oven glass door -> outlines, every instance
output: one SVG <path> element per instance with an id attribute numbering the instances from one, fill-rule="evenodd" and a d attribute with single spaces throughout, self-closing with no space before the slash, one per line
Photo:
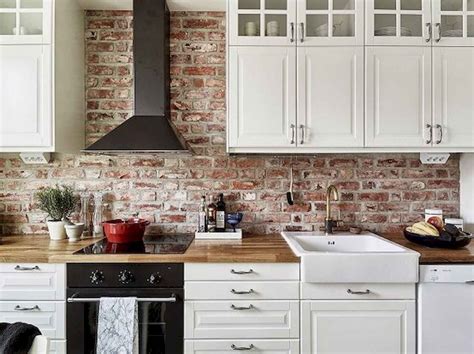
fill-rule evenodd
<path id="1" fill-rule="evenodd" d="M 108 289 L 104 290 L 96 289 L 68 289 L 68 298 L 72 297 L 79 302 L 67 303 L 67 322 L 68 354 L 96 354 L 97 333 L 99 302 L 81 302 L 81 299 L 100 299 L 100 297 L 118 297 L 161 298 L 176 297 L 176 302 L 138 301 L 139 313 L 139 354 L 183 354 L 183 289 Z"/>

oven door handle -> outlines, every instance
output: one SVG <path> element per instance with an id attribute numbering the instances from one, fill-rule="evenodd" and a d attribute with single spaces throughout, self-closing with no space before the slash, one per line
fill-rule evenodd
<path id="1" fill-rule="evenodd" d="M 158 302 L 169 303 L 173 303 L 177 301 L 177 299 L 175 295 L 170 296 L 172 297 L 164 298 L 137 298 L 138 303 L 139 302 Z M 100 298 L 81 298 L 77 297 L 73 296 L 68 298 L 67 301 L 69 303 L 91 303 L 100 302 Z"/>

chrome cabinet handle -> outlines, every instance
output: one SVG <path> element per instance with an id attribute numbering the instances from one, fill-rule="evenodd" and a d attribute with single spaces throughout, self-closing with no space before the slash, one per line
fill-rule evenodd
<path id="1" fill-rule="evenodd" d="M 435 142 L 437 145 L 441 144 L 441 143 L 443 139 L 443 129 L 442 125 L 438 124 L 434 127 L 437 129 L 439 129 L 439 134 L 440 132 L 439 139 Z"/>
<path id="2" fill-rule="evenodd" d="M 231 293 L 234 294 L 238 295 L 253 294 L 255 291 L 252 289 L 247 290 L 249 291 L 236 291 L 235 289 L 231 289 Z"/>
<path id="3" fill-rule="evenodd" d="M 295 24 L 296 23 L 292 22 L 290 24 L 290 29 L 291 35 L 290 42 L 293 43 L 295 42 Z"/>
<path id="4" fill-rule="evenodd" d="M 39 266 L 29 267 L 23 267 L 19 265 L 15 266 L 14 270 L 19 271 L 27 271 L 40 270 Z"/>
<path id="5" fill-rule="evenodd" d="M 305 140 L 305 127 L 304 125 L 300 125 L 301 133 L 301 138 L 300 145 L 303 145 Z"/>
<path id="6" fill-rule="evenodd" d="M 435 41 L 438 43 L 442 39 L 441 28 L 441 23 L 436 23 L 435 25 L 437 29 L 438 33 L 438 37 Z"/>
<path id="7" fill-rule="evenodd" d="M 429 35 L 427 39 L 426 40 L 427 43 L 431 41 L 432 39 L 432 24 L 430 23 L 426 23 L 425 25 L 428 29 L 428 35 Z"/>
<path id="8" fill-rule="evenodd" d="M 248 351 L 253 349 L 254 347 L 253 343 L 252 345 L 251 343 L 250 346 L 246 347 L 239 347 L 233 344 L 232 343 L 231 348 L 232 350 L 239 351 Z"/>
<path id="9" fill-rule="evenodd" d="M 357 295 L 366 295 L 371 293 L 369 289 L 367 289 L 364 291 L 354 291 L 350 289 L 348 289 L 347 292 L 348 294 Z"/>
<path id="10" fill-rule="evenodd" d="M 252 269 L 247 270 L 249 271 L 237 271 L 233 269 L 232 268 L 230 272 L 233 274 L 242 275 L 249 274 L 251 274 L 255 271 Z"/>
<path id="11" fill-rule="evenodd" d="M 466 281 L 465 283 L 470 285 L 474 285 L 474 280 L 468 280 L 470 281 Z"/>
<path id="12" fill-rule="evenodd" d="M 40 311 L 40 309 L 38 305 L 36 305 L 33 307 L 22 307 L 18 305 L 16 305 L 14 309 L 16 311 Z"/>
<path id="13" fill-rule="evenodd" d="M 235 306 L 233 303 L 231 306 L 232 311 L 233 310 L 241 311 L 244 310 L 250 310 L 254 308 L 255 307 L 251 304 L 247 307 L 243 307 Z"/>
<path id="14" fill-rule="evenodd" d="M 295 136 L 296 130 L 295 132 L 296 126 L 293 124 L 291 124 L 290 127 L 292 131 L 292 135 L 291 139 L 290 144 L 293 144 L 291 145 L 295 144 Z"/>
<path id="15" fill-rule="evenodd" d="M 430 124 L 426 124 L 426 128 L 429 129 L 429 138 L 430 139 L 426 140 L 426 144 L 431 144 L 433 140 L 433 126 Z"/>
<path id="16" fill-rule="evenodd" d="M 305 39 L 305 25 L 302 21 L 300 24 L 301 34 L 300 42 L 303 43 L 304 43 Z"/>

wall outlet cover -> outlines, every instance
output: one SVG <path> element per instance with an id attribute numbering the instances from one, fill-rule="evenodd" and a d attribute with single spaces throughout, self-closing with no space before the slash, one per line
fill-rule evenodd
<path id="1" fill-rule="evenodd" d="M 51 154 L 49 153 L 20 153 L 20 157 L 24 163 L 29 165 L 36 164 L 47 164 L 50 162 L 51 158 Z"/>
<path id="2" fill-rule="evenodd" d="M 448 160 L 451 154 L 447 153 L 421 153 L 420 156 L 420 161 L 424 164 L 445 164 Z"/>

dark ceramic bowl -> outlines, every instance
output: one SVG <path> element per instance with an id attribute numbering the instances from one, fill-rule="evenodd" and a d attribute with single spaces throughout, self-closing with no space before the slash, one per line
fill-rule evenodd
<path id="1" fill-rule="evenodd" d="M 405 228 L 404 232 L 405 238 L 412 242 L 433 248 L 445 248 L 452 249 L 464 247 L 468 245 L 471 241 L 472 235 L 465 233 L 463 233 L 458 236 L 452 237 L 448 240 L 440 237 L 436 237 L 425 235 L 421 235 L 409 232 Z"/>

